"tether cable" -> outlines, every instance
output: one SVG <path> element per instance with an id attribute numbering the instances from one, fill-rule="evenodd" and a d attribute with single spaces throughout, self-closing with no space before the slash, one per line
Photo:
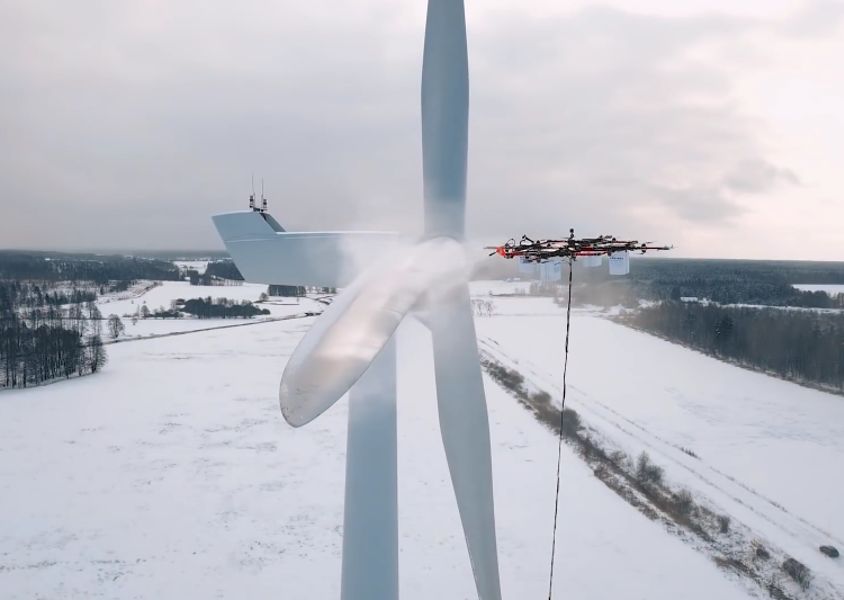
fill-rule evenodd
<path id="1" fill-rule="evenodd" d="M 564 418 L 567 386 L 566 381 L 569 350 L 569 345 L 571 322 L 573 266 L 574 258 L 569 256 L 568 295 L 566 317 L 566 327 L 562 381 L 562 396 L 560 412 L 556 477 L 556 485 L 552 541 L 551 552 L 549 581 L 548 600 L 552 600 L 555 555 L 556 551 L 556 537 L 558 521 L 559 503 L 561 476 L 561 467 L 562 449 L 564 437 Z"/>

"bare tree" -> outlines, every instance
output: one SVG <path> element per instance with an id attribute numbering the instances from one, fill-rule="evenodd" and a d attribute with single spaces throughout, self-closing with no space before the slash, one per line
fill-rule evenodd
<path id="1" fill-rule="evenodd" d="M 119 316 L 112 314 L 108 317 L 108 329 L 111 337 L 114 339 L 118 338 L 120 334 L 124 332 L 125 328 L 123 323 Z"/>
<path id="2" fill-rule="evenodd" d="M 489 317 L 495 314 L 495 304 L 491 301 L 480 299 L 472 299 L 472 304 L 474 312 L 477 316 L 485 316 Z"/>
<path id="3" fill-rule="evenodd" d="M 97 336 L 101 335 L 102 327 L 102 315 L 95 302 L 88 302 L 86 305 L 86 309 L 88 313 L 92 334 Z"/>
<path id="4" fill-rule="evenodd" d="M 92 373 L 96 373 L 106 364 L 107 360 L 106 352 L 99 334 L 91 337 L 87 350 L 88 367 Z"/>
<path id="5" fill-rule="evenodd" d="M 85 327 L 85 316 L 83 310 L 82 305 L 78 303 L 70 304 L 68 311 L 68 318 L 72 328 L 80 334 L 84 333 Z"/>

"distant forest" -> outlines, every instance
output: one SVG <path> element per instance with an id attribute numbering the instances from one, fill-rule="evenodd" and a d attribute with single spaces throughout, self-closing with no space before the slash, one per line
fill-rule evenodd
<path id="1" fill-rule="evenodd" d="M 0 312 L 10 311 L 12 307 L 27 308 L 73 304 L 95 301 L 97 297 L 97 292 L 91 289 L 71 287 L 70 289 L 56 289 L 51 286 L 43 286 L 38 284 L 22 283 L 15 281 L 0 281 Z"/>
<path id="2" fill-rule="evenodd" d="M 844 394 L 844 313 L 791 309 L 737 307 L 693 302 L 682 302 L 669 300 L 617 318 L 625 324 L 657 335 L 739 365 L 774 374 L 787 379 Z"/>
<path id="3" fill-rule="evenodd" d="M 815 308 L 844 308 L 844 295 L 831 296 L 823 292 L 798 291 L 792 284 L 844 284 L 844 263 L 780 261 L 702 260 L 641 258 L 632 261 L 630 274 L 625 277 L 610 277 L 606 268 L 584 268 L 576 264 L 574 297 L 579 304 L 615 305 L 635 306 L 640 298 L 648 300 L 679 300 L 683 298 L 705 299 L 722 304 L 742 304 Z"/>
<path id="4" fill-rule="evenodd" d="M 102 284 L 117 280 L 128 281 L 140 279 L 157 280 L 180 280 L 178 268 L 171 263 L 155 259 L 120 256 L 106 256 L 91 254 L 72 254 L 45 252 L 17 251 L 0 251 L 0 280 L 73 281 L 83 281 Z"/>
<path id="5" fill-rule="evenodd" d="M 77 302 L 64 307 L 58 305 L 57 299 L 66 299 L 62 294 L 42 291 L 38 286 L 23 285 L 16 282 L 0 282 L 0 388 L 27 387 L 56 379 L 98 372 L 106 363 L 106 353 L 101 340 L 102 316 L 94 301 Z"/>
<path id="6" fill-rule="evenodd" d="M 105 365 L 107 358 L 102 339 L 102 322 L 108 322 L 112 337 L 118 337 L 122 324 L 117 316 L 107 320 L 103 318 L 95 302 L 100 293 L 125 291 L 135 280 L 181 280 L 179 269 L 172 263 L 154 258 L 26 251 L 0 251 L 0 388 L 28 387 L 57 379 L 95 373 Z M 142 315 L 157 318 L 177 318 L 187 314 L 200 318 L 245 318 L 269 314 L 267 310 L 246 302 L 239 303 L 223 298 L 192 299 L 170 310 L 151 313 L 142 305 Z M 243 279 L 231 259 L 209 262 L 208 273 L 223 279 Z"/>

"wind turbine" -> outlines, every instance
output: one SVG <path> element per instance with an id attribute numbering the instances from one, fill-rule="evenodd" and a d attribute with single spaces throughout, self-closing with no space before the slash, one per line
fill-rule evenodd
<path id="1" fill-rule="evenodd" d="M 478 594 L 482 600 L 497 600 L 501 598 L 496 541 L 488 417 L 468 287 L 464 249 L 469 90 L 465 19 L 463 0 L 428 0 L 421 92 L 425 226 L 424 239 L 413 246 L 394 252 L 392 261 L 364 271 L 354 257 L 374 255 L 372 244 L 387 247 L 397 242 L 395 235 L 376 232 L 285 232 L 268 213 L 240 212 L 214 216 L 214 222 L 233 259 L 248 281 L 346 287 L 303 338 L 285 367 L 279 390 L 280 409 L 288 423 L 297 427 L 309 423 L 351 389 L 347 460 L 342 595 L 343 600 L 398 598 L 396 506 L 395 363 L 394 332 L 407 315 L 424 309 L 423 321 L 432 332 L 437 397 L 441 434 Z"/>

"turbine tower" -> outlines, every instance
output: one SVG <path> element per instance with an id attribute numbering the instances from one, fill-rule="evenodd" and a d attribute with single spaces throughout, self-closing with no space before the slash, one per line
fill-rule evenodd
<path id="1" fill-rule="evenodd" d="M 488 417 L 468 287 L 468 273 L 464 251 L 469 86 L 464 6 L 462 0 L 428 0 L 421 92 L 425 229 L 423 241 L 397 250 L 398 235 L 380 232 L 285 232 L 269 214 L 247 211 L 214 216 L 214 223 L 245 279 L 256 282 L 346 287 L 303 338 L 285 367 L 278 392 L 283 418 L 296 427 L 309 423 L 350 390 L 341 597 L 345 600 L 393 599 L 398 597 L 398 560 L 396 470 L 395 331 L 406 316 L 421 309 L 432 336 L 437 397 L 441 434 L 478 594 L 481 600 L 497 600 L 501 598 L 496 543 Z M 370 269 L 358 258 L 386 254 L 394 258 Z"/>

